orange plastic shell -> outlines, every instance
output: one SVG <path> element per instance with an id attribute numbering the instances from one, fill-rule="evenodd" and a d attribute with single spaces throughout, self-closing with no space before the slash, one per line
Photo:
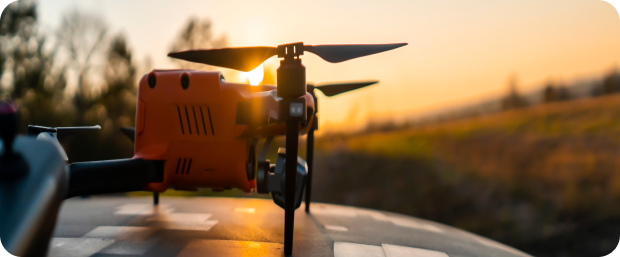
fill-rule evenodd
<path id="1" fill-rule="evenodd" d="M 162 192 L 169 188 L 184 190 L 195 190 L 199 188 L 212 188 L 217 190 L 237 188 L 247 192 L 253 191 L 256 186 L 254 180 L 248 181 L 246 173 L 246 163 L 248 151 L 248 139 L 256 137 L 263 137 L 271 135 L 285 135 L 285 123 L 275 123 L 252 131 L 246 124 L 236 124 L 237 102 L 249 101 L 255 92 L 274 90 L 274 86 L 253 87 L 249 85 L 223 82 L 220 72 L 185 70 L 155 70 L 141 78 L 139 85 L 136 118 L 136 131 L 134 147 L 134 157 L 150 160 L 165 160 L 164 179 L 163 183 L 149 183 L 146 190 L 156 192 Z M 310 94 L 306 94 L 307 103 L 313 113 L 314 103 Z M 300 127 L 300 134 L 307 133 L 312 124 L 308 123 Z M 148 83 L 148 76 L 155 76 L 155 85 L 152 89 Z M 181 82 L 183 77 L 189 78 L 189 85 L 184 89 Z M 310 115 L 307 120 L 312 120 Z"/>

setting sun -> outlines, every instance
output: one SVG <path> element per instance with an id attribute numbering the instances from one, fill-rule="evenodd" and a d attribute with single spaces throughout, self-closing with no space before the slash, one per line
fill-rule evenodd
<path id="1" fill-rule="evenodd" d="M 244 73 L 243 76 L 245 76 L 249 82 L 252 86 L 256 86 L 260 85 L 264 77 L 264 69 L 263 64 L 262 64 L 253 70 L 249 72 Z"/>

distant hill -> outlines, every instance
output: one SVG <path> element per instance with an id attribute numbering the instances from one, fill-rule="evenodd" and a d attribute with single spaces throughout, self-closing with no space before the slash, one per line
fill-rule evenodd
<path id="1" fill-rule="evenodd" d="M 434 111 L 425 115 L 422 115 L 412 119 L 411 124 L 425 124 L 443 121 L 462 119 L 486 115 L 496 113 L 502 111 L 502 100 L 504 96 L 503 95 L 483 100 L 476 103 L 463 105 L 446 109 Z M 592 91 L 601 84 L 601 78 L 588 78 L 574 81 L 565 87 L 572 98 L 577 99 L 591 97 Z M 522 97 L 531 105 L 535 105 L 542 104 L 545 87 L 545 85 L 541 85 L 536 89 L 522 93 Z"/>

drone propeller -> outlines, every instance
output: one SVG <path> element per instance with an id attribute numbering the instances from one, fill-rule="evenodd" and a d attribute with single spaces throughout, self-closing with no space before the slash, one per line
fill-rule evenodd
<path id="1" fill-rule="evenodd" d="M 28 135 L 35 136 L 45 132 L 55 134 L 56 139 L 61 139 L 70 136 L 84 132 L 94 130 L 100 130 L 101 126 L 97 125 L 93 126 L 67 127 L 46 127 L 34 125 L 28 125 Z"/>
<path id="2" fill-rule="evenodd" d="M 304 50 L 313 53 L 317 55 L 326 61 L 333 63 L 337 63 L 360 57 L 366 56 L 382 52 L 391 50 L 399 47 L 407 45 L 407 43 L 398 43 L 396 44 L 365 44 L 343 45 L 304 45 Z"/>
<path id="3" fill-rule="evenodd" d="M 242 47 L 238 48 L 203 49 L 195 50 L 189 50 L 169 53 L 168 56 L 178 59 L 199 63 L 229 68 L 247 72 L 252 70 L 277 53 L 277 48 L 273 47 Z"/>
<path id="4" fill-rule="evenodd" d="M 126 127 L 121 127 L 120 129 L 123 134 L 128 137 L 131 141 L 135 143 L 135 127 L 128 127 L 124 126 Z"/>
<path id="5" fill-rule="evenodd" d="M 332 83 L 316 85 L 308 83 L 308 90 L 310 93 L 313 89 L 317 89 L 323 92 L 326 96 L 331 97 L 343 93 L 351 91 L 368 86 L 378 83 L 380 81 L 364 81 L 360 82 L 356 82 L 336 83 Z"/>
<path id="6" fill-rule="evenodd" d="M 222 67 L 248 72 L 252 70 L 274 55 L 282 55 L 287 54 L 279 51 L 280 45 L 278 48 L 274 47 L 248 47 L 192 50 L 168 53 L 168 56 L 174 58 L 193 62 Z M 341 62 L 356 58 L 374 54 L 394 49 L 408 44 L 406 43 L 399 43 L 397 44 L 373 44 L 341 45 L 303 45 L 303 50 L 299 52 L 299 56 L 305 51 L 312 52 L 328 62 L 335 63 Z"/>

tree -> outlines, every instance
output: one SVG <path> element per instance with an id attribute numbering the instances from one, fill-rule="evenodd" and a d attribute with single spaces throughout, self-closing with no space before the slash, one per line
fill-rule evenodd
<path id="1" fill-rule="evenodd" d="M 509 81 L 509 93 L 502 101 L 502 109 L 505 110 L 511 109 L 522 108 L 528 106 L 528 102 L 520 95 L 517 89 L 518 85 L 517 84 L 517 78 L 513 76 Z"/>
<path id="2" fill-rule="evenodd" d="M 620 79 L 617 70 L 614 70 L 606 76 L 605 77 L 603 81 L 602 88 L 603 94 L 612 94 L 617 92 L 620 91 Z"/>
<path id="3" fill-rule="evenodd" d="M 543 92 L 543 102 L 545 103 L 549 103 L 553 102 L 570 100 L 572 98 L 570 94 L 570 93 L 566 87 L 560 85 L 556 86 L 553 82 L 549 81 L 545 87 L 544 91 Z"/>
<path id="4" fill-rule="evenodd" d="M 133 153 L 133 146 L 130 140 L 119 132 L 122 126 L 134 126 L 136 106 L 136 67 L 132 60 L 132 52 L 128 45 L 126 37 L 122 34 L 117 34 L 109 40 L 110 44 L 106 47 L 103 72 L 102 76 L 105 82 L 102 87 L 100 96 L 84 114 L 83 121 L 89 124 L 102 124 L 102 130 L 96 134 L 91 134 L 87 137 L 83 137 L 79 140 L 72 140 L 69 145 L 70 152 L 68 152 L 73 161 L 83 161 L 124 158 L 131 157 Z"/>
<path id="5" fill-rule="evenodd" d="M 620 92 L 620 74 L 619 76 L 618 71 L 615 67 L 613 70 L 606 75 L 605 76 L 601 84 L 593 89 L 591 95 L 596 97 L 597 96 L 607 95 L 612 94 L 619 92 Z"/>
<path id="6" fill-rule="evenodd" d="M 227 37 L 223 35 L 217 38 L 213 36 L 212 25 L 211 21 L 207 19 L 201 20 L 195 17 L 192 17 L 183 28 L 178 38 L 172 43 L 170 50 L 172 52 L 193 49 L 222 48 L 228 45 Z M 194 63 L 176 59 L 172 59 L 180 69 L 212 69 L 214 68 L 203 64 Z"/>
<path id="7" fill-rule="evenodd" d="M 23 0 L 12 3 L 4 9 L 0 21 L 0 67 L 1 79 L 0 94 L 9 95 L 17 102 L 22 116 L 21 132 L 25 132 L 27 124 L 38 124 L 50 126 L 56 126 L 69 125 L 72 116 L 64 114 L 69 109 L 64 103 L 63 95 L 65 82 L 64 76 L 66 69 L 62 67 L 56 67 L 54 62 L 56 51 L 56 47 L 47 43 L 45 34 L 39 32 L 37 20 L 36 2 L 28 0 Z"/>
<path id="8" fill-rule="evenodd" d="M 120 34 L 112 39 L 108 50 L 106 66 L 104 75 L 106 83 L 99 101 L 106 109 L 108 118 L 114 125 L 115 131 L 124 126 L 133 126 L 136 107 L 136 87 L 135 80 L 137 67 L 132 63 L 132 53 L 128 46 L 124 35 Z"/>
<path id="9" fill-rule="evenodd" d="M 77 10 L 73 10 L 63 16 L 60 28 L 57 33 L 59 43 L 66 52 L 68 56 L 68 66 L 75 75 L 77 84 L 76 94 L 74 98 L 74 102 L 77 113 L 76 125 L 86 125 L 83 119 L 84 111 L 89 109 L 96 103 L 96 99 L 90 95 L 91 84 L 93 79 L 97 77 L 98 70 L 94 69 L 102 61 L 98 59 L 103 52 L 106 41 L 107 31 L 107 26 L 102 19 L 91 14 L 86 14 Z"/>

